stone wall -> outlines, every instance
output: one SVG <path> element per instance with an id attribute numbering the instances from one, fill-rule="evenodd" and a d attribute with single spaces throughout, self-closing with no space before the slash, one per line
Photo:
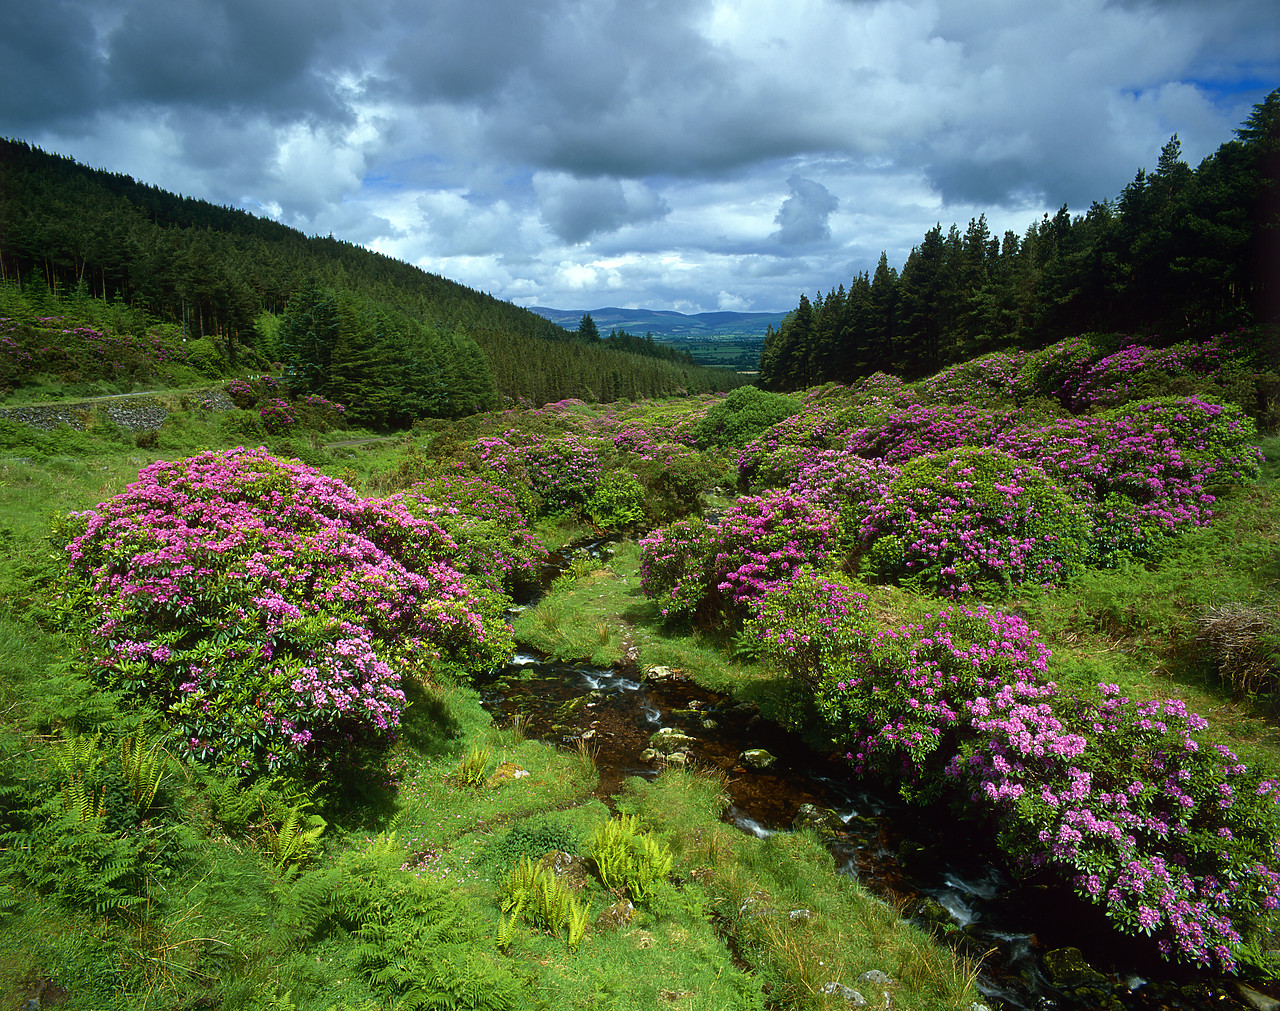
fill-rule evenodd
<path id="1" fill-rule="evenodd" d="M 167 418 L 169 410 L 157 396 L 148 394 L 130 394 L 118 396 L 58 404 L 8 408 L 0 408 L 0 418 L 7 418 L 47 431 L 64 424 L 74 429 L 83 430 L 89 427 L 95 415 L 108 418 L 122 428 L 135 433 L 158 429 Z M 181 395 L 192 406 L 201 406 L 214 411 L 229 411 L 237 409 L 221 387 Z"/>

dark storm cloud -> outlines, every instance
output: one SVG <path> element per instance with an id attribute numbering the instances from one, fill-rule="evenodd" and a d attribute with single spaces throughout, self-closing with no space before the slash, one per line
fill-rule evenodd
<path id="1" fill-rule="evenodd" d="M 535 189 L 538 194 L 541 220 L 563 241 L 573 244 L 580 243 L 595 235 L 613 232 L 629 224 L 639 224 L 659 219 L 667 214 L 671 208 L 662 199 L 646 189 L 633 187 L 630 192 L 617 179 L 599 179 L 579 180 L 559 175 L 535 179 Z"/>
<path id="2" fill-rule="evenodd" d="M 1112 198 L 1176 131 L 1192 164 L 1222 143 L 1280 77 L 1280 16 L 1270 0 L 762 0 L 0 0 L 0 133 L 190 194 L 269 213 L 306 231 L 334 232 L 501 294 L 503 285 L 552 305 L 596 279 L 608 288 L 599 304 L 705 300 L 770 309 L 788 306 L 799 291 L 846 281 L 867 249 L 871 269 L 882 247 L 897 265 L 930 226 L 981 214 L 1021 231 L 1046 209 Z"/>
<path id="3" fill-rule="evenodd" d="M 794 174 L 787 181 L 791 194 L 784 200 L 774 220 L 779 227 L 771 237 L 785 246 L 807 245 L 828 240 L 832 237 L 828 218 L 839 206 L 839 200 L 821 184 Z"/>
<path id="4" fill-rule="evenodd" d="M 337 5 L 316 0 L 134 0 L 107 36 L 107 71 L 113 95 L 121 101 L 234 110 L 252 109 L 274 119 L 303 112 L 339 113 L 320 74 L 341 71 L 341 47 L 327 44 L 338 39 L 345 22 Z"/>
<path id="5" fill-rule="evenodd" d="M 88 17 L 88 5 L 70 0 L 49 0 L 40 3 L 18 2 L 0 4 L 0 134 L 34 130 L 82 113 L 94 100 L 102 85 L 101 64 L 95 52 L 95 33 Z"/>

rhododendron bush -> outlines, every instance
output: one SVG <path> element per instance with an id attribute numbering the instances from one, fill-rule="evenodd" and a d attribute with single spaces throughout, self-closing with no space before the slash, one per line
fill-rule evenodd
<path id="1" fill-rule="evenodd" d="M 78 518 L 84 529 L 68 543 L 67 607 L 90 614 L 89 651 L 98 682 L 162 710 L 175 728 L 179 750 L 191 758 L 251 773 L 319 763 L 390 742 L 405 706 L 402 678 L 493 667 L 510 656 L 510 628 L 499 618 L 506 598 L 468 584 L 454 560 L 460 548 L 441 525 L 398 502 L 361 499 L 345 485 L 293 461 L 281 461 L 260 450 L 237 449 L 148 466 L 123 493 Z"/>
<path id="2" fill-rule="evenodd" d="M 388 503 L 402 503 L 414 516 L 429 519 L 446 532 L 461 550 L 457 560 L 467 573 L 493 589 L 512 593 L 535 584 L 549 553 L 528 529 L 529 519 L 516 492 L 502 484 L 460 469 L 435 475 L 388 499 Z"/>
<path id="3" fill-rule="evenodd" d="M 760 497 L 743 496 L 713 525 L 700 520 L 685 520 L 658 530 L 640 542 L 642 589 L 661 603 L 664 617 L 687 618 L 701 611 L 712 621 L 742 613 L 744 606 L 805 564 L 825 560 L 838 545 L 839 517 L 835 511 L 785 491 L 770 491 Z"/>
<path id="4" fill-rule="evenodd" d="M 957 789 L 973 811 L 995 819 L 1001 846 L 1026 874 L 1055 874 L 1126 931 L 1153 936 L 1165 957 L 1234 970 L 1239 948 L 1259 915 L 1280 905 L 1280 785 L 1246 768 L 1232 751 L 1204 736 L 1207 724 L 1177 700 L 1132 701 L 1107 684 L 1090 698 L 1067 694 L 1051 679 L 1051 653 L 1020 618 L 983 607 L 948 606 L 911 621 L 885 617 L 889 608 L 841 579 L 803 571 L 763 595 L 748 626 L 771 661 L 811 688 L 815 707 L 856 770 L 894 777 L 906 796 L 936 798 Z"/>
<path id="5" fill-rule="evenodd" d="M 872 504 L 861 528 L 862 539 L 870 545 L 869 560 L 878 573 L 890 578 L 911 575 L 928 588 L 945 596 L 963 595 L 985 585 L 1004 587 L 1026 582 L 1045 584 L 1062 582 L 1083 570 L 1092 526 L 1086 512 L 1036 466 L 1019 461 L 991 448 L 966 448 L 924 456 L 906 462 L 881 499 Z"/>

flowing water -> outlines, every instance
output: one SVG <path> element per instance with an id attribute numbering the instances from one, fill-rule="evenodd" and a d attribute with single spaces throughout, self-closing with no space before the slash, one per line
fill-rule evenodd
<path id="1" fill-rule="evenodd" d="M 1153 958 L 1146 947 L 1115 933 L 1096 910 L 1077 900 L 1069 890 L 1017 884 L 983 855 L 996 852 L 991 838 L 968 824 L 955 822 L 948 811 L 908 807 L 892 794 L 853 781 L 847 765 L 814 752 L 799 739 L 760 717 L 754 706 L 736 703 L 675 676 L 648 681 L 634 668 L 609 669 L 551 661 L 526 651 L 479 687 L 485 705 L 500 723 L 522 719 L 526 735 L 572 747 L 583 741 L 593 750 L 600 778 L 597 794 L 608 800 L 629 776 L 655 777 L 669 764 L 689 764 L 723 773 L 730 802 L 723 816 L 743 831 L 761 836 L 809 823 L 826 837 L 840 871 L 894 902 L 965 955 L 984 958 L 978 984 L 989 1008 L 1027 1011 L 1090 1011 L 1105 1007 L 1129 1011 L 1237 1009 L 1251 1006 L 1220 994 L 1221 979 L 1201 978 Z M 1053 983 L 1044 955 L 1061 948 L 1078 948 L 1095 973 Z M 752 752 L 761 748 L 775 759 L 765 768 L 752 767 Z"/>

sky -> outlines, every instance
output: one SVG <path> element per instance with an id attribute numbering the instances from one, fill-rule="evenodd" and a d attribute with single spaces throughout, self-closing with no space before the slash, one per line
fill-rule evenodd
<path id="1" fill-rule="evenodd" d="M 520 305 L 777 312 L 874 269 L 882 251 L 897 268 L 929 228 L 985 216 L 994 234 L 1018 233 L 1064 204 L 1082 214 L 1094 200 L 1114 199 L 1175 133 L 1192 167 L 1223 143 L 1280 80 L 1280 3 L 1271 0 L 417 0 L 4 0 L 0 5 L 0 134 L 176 192 L 270 217 L 305 232 L 347 239 Z"/>

